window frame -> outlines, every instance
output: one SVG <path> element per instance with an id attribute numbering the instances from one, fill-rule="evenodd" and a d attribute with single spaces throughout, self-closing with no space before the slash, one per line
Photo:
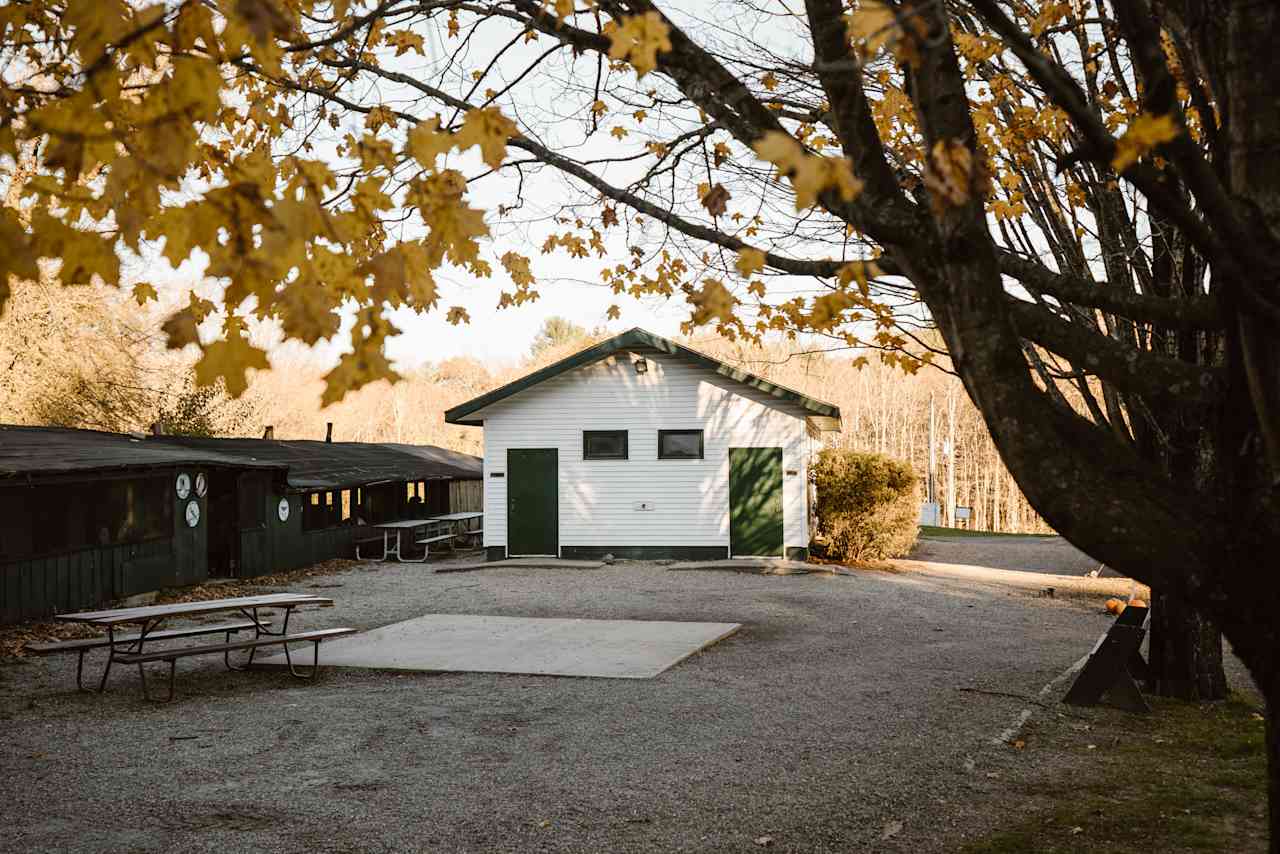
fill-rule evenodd
<path id="1" fill-rule="evenodd" d="M 625 429 L 615 430 L 582 430 L 582 452 L 584 461 L 629 461 L 629 430 Z M 621 455 L 601 455 L 588 453 L 588 437 L 609 436 L 616 437 L 621 435 L 622 443 Z"/>
<path id="2" fill-rule="evenodd" d="M 657 460 L 705 460 L 705 431 L 701 428 L 690 428 L 688 429 L 671 429 L 658 431 Z M 663 440 L 668 436 L 686 436 L 696 434 L 698 438 L 698 451 L 696 456 L 663 454 Z"/>

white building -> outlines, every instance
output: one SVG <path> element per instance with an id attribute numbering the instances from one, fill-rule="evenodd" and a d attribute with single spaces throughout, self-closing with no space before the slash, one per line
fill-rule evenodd
<path id="1" fill-rule="evenodd" d="M 633 329 L 447 411 L 447 423 L 484 426 L 484 542 L 489 560 L 528 555 L 592 558 L 610 553 L 620 558 L 678 558 L 715 559 L 741 555 L 806 556 L 809 539 L 808 464 L 818 433 L 839 428 L 840 410 L 637 328 Z"/>

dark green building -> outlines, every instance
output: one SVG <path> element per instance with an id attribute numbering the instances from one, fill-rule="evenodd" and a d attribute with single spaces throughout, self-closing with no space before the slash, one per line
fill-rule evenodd
<path id="1" fill-rule="evenodd" d="M 0 426 L 0 622 L 6 623 L 91 607 L 137 593 L 201 582 L 211 577 L 250 577 L 288 570 L 331 558 L 354 556 L 353 542 L 366 525 L 394 519 L 481 509 L 481 459 L 436 447 L 393 444 L 174 437 L 49 428 Z"/>

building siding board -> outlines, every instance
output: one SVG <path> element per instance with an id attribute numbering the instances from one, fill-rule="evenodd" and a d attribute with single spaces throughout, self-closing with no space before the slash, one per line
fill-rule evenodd
<path id="1" fill-rule="evenodd" d="M 509 448 L 556 447 L 559 453 L 560 546 L 729 546 L 728 448 L 733 447 L 779 447 L 783 449 L 785 546 L 808 547 L 806 471 L 808 444 L 804 409 L 680 359 L 657 351 L 636 351 L 649 362 L 646 374 L 636 374 L 630 355 L 621 355 L 571 370 L 482 409 L 475 416 L 484 420 L 485 440 L 484 473 L 485 547 L 506 547 L 507 506 L 506 453 Z M 582 460 L 582 430 L 628 429 L 629 459 L 624 461 Z M 657 446 L 659 429 L 704 429 L 704 458 L 700 460 L 658 460 Z M 635 502 L 650 502 L 654 510 L 635 511 Z"/>

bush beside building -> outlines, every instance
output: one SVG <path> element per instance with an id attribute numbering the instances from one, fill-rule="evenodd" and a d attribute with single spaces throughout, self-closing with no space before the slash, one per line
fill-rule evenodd
<path id="1" fill-rule="evenodd" d="M 821 452 L 814 467 L 818 534 L 813 548 L 833 559 L 848 561 L 870 561 L 905 556 L 915 544 L 918 534 L 919 480 L 908 463 L 881 455 L 838 449 L 828 449 Z"/>

